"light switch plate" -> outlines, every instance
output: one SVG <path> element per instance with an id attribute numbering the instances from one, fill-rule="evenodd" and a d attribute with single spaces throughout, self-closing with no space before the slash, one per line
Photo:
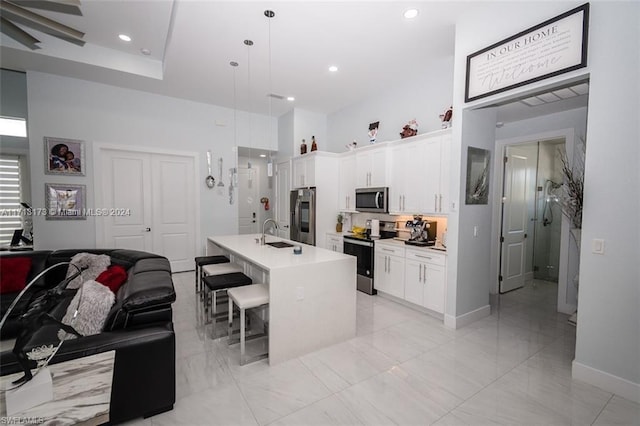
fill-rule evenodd
<path id="1" fill-rule="evenodd" d="M 597 254 L 604 254 L 605 252 L 605 240 L 603 239 L 593 239 L 592 242 L 592 253 Z"/>

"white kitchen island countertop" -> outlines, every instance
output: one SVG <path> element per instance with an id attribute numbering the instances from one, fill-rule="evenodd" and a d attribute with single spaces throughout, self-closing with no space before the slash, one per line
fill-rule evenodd
<path id="1" fill-rule="evenodd" d="M 269 235 L 266 236 L 266 242 L 285 242 L 302 247 L 302 254 L 297 255 L 293 253 L 293 247 L 279 248 L 268 245 L 261 245 L 255 241 L 261 234 L 247 234 L 245 235 L 234 235 L 210 237 L 209 239 L 222 249 L 233 253 L 239 256 L 249 260 L 256 265 L 267 271 L 280 268 L 285 268 L 300 265 L 315 264 L 333 261 L 346 258 L 351 256 L 340 253 L 297 242 L 292 241 Z"/>
<path id="2" fill-rule="evenodd" d="M 243 267 L 244 273 L 252 278 L 254 283 L 267 283 L 269 288 L 269 363 L 273 365 L 355 337 L 356 331 L 356 257 L 267 235 L 266 242 L 284 241 L 302 247 L 302 255 L 293 254 L 293 247 L 280 248 L 256 243 L 259 234 L 219 236 L 208 237 L 207 255 L 226 253 L 232 261 Z"/>

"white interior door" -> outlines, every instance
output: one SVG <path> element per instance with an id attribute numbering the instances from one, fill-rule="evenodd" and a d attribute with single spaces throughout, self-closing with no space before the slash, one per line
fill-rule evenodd
<path id="1" fill-rule="evenodd" d="M 125 248 L 143 251 L 152 251 L 153 242 L 151 233 L 152 219 L 151 194 L 151 163 L 149 154 L 124 151 L 103 150 L 102 161 L 102 205 L 96 206 L 102 208 L 126 209 L 127 215 L 111 215 L 95 219 L 103 222 L 103 247 L 116 248 Z"/>
<path id="2" fill-rule="evenodd" d="M 276 219 L 278 226 L 277 235 L 282 238 L 289 239 L 290 237 L 290 202 L 291 180 L 291 169 L 290 162 L 288 161 L 277 164 L 276 178 Z"/>
<path id="3" fill-rule="evenodd" d="M 95 219 L 101 221 L 97 226 L 100 231 L 97 243 L 100 247 L 130 249 L 150 252 L 167 257 L 174 273 L 193 269 L 197 214 L 196 210 L 195 159 L 190 156 L 170 155 L 102 148 L 100 151 L 101 183 L 95 187 L 101 189 L 101 193 L 96 196 L 97 207 L 111 209 L 126 209 L 128 214 L 120 216 L 110 215 Z"/>
<path id="4" fill-rule="evenodd" d="M 161 155 L 154 154 L 152 158 L 153 204 L 153 252 L 160 253 L 169 259 L 173 273 L 193 269 L 193 260 L 195 256 L 195 219 L 194 211 L 195 201 L 194 168 L 194 157 L 188 157 Z"/>
<path id="5" fill-rule="evenodd" d="M 258 229 L 257 216 L 260 205 L 258 198 L 258 186 L 257 175 L 254 169 L 240 167 L 238 170 L 238 200 L 239 222 L 239 234 L 253 234 L 258 233 Z"/>
<path id="6" fill-rule="evenodd" d="M 504 178 L 502 224 L 501 271 L 500 294 L 524 286 L 527 227 L 528 221 L 527 202 L 527 186 L 528 182 L 527 163 L 527 150 L 513 146 L 507 146 L 505 153 L 506 158 Z"/>

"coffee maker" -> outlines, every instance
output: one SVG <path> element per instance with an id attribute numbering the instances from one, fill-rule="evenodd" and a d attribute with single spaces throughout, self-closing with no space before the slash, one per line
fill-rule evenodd
<path id="1" fill-rule="evenodd" d="M 434 246 L 436 242 L 437 228 L 437 222 L 433 221 L 423 220 L 421 216 L 414 216 L 413 220 L 407 221 L 404 227 L 410 230 L 410 238 L 404 244 L 419 246 Z"/>

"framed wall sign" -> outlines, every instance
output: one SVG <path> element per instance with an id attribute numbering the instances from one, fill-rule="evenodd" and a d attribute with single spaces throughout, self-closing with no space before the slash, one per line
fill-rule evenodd
<path id="1" fill-rule="evenodd" d="M 52 174 L 75 175 L 81 176 L 85 176 L 85 141 L 77 140 L 48 137 L 44 137 L 44 142 L 45 174 Z"/>
<path id="2" fill-rule="evenodd" d="M 86 185 L 60 184 L 45 184 L 46 220 L 53 220 L 86 219 Z"/>
<path id="3" fill-rule="evenodd" d="M 465 102 L 471 101 L 578 69 L 587 66 L 587 51 L 589 12 L 589 4 L 587 3 L 499 42 L 467 56 Z"/>

